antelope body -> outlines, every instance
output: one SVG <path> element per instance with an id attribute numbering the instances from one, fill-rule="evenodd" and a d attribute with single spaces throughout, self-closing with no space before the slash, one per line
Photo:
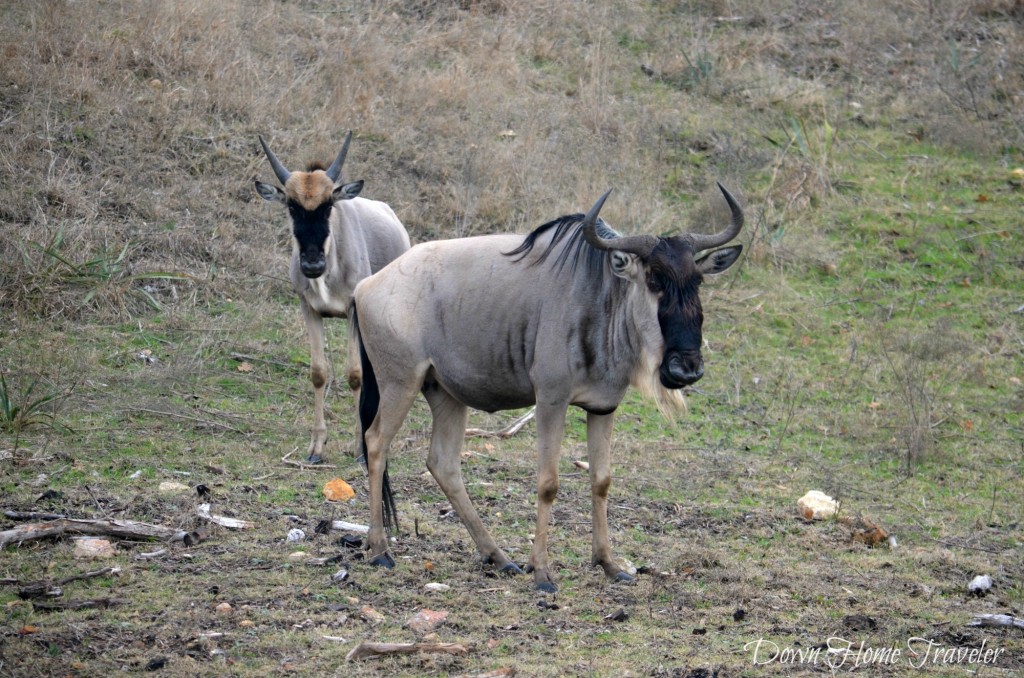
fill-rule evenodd
<path id="1" fill-rule="evenodd" d="M 374 564 L 392 566 L 385 531 L 396 518 L 386 470 L 387 450 L 419 391 L 425 395 L 434 421 L 427 466 L 467 528 L 484 560 L 507 573 L 523 572 L 494 542 L 470 500 L 461 475 L 460 453 L 469 407 L 489 412 L 535 405 L 538 434 L 537 523 L 529 567 L 539 590 L 556 591 L 545 549 L 551 508 L 559 487 L 557 467 L 567 408 L 574 404 L 587 412 L 587 439 L 592 501 L 592 558 L 614 580 L 632 579 L 613 559 L 608 537 L 607 496 L 611 481 L 610 450 L 613 415 L 631 383 L 644 390 L 677 390 L 702 378 L 701 329 L 703 318 L 697 290 L 703 276 L 723 272 L 739 257 L 740 245 L 716 250 L 700 259 L 694 255 L 734 239 L 743 224 L 742 210 L 729 193 L 720 187 L 732 211 L 732 224 L 715 235 L 690 234 L 668 238 L 647 235 L 620 237 L 597 217 L 607 192 L 586 215 L 571 215 L 545 224 L 527 236 L 497 235 L 427 243 L 417 246 L 356 288 L 352 329 L 361 351 L 364 382 L 360 402 L 360 417 L 369 476 L 370 528 L 367 545 Z"/>
<path id="2" fill-rule="evenodd" d="M 256 180 L 255 185 L 260 196 L 267 200 L 281 203 L 287 208 L 292 225 L 293 247 L 289 278 L 299 299 L 311 349 L 311 379 L 314 391 L 314 420 L 308 452 L 309 461 L 321 461 L 326 437 L 324 414 L 324 394 L 330 375 L 324 351 L 323 317 L 346 317 L 356 285 L 409 249 L 410 243 L 408 234 L 391 208 L 385 203 L 358 197 L 364 182 L 342 183 L 341 171 L 351 139 L 350 131 L 337 157 L 329 168 L 312 166 L 306 171 L 288 171 L 260 136 L 260 142 L 282 188 Z M 358 396 L 361 381 L 359 362 L 355 346 L 349 346 L 348 383 Z"/>

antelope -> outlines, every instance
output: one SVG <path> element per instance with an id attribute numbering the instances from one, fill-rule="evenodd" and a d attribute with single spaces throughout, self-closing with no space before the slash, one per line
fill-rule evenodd
<path id="1" fill-rule="evenodd" d="M 367 547 L 373 564 L 393 567 L 386 534 L 398 522 L 386 464 L 390 444 L 419 392 L 423 392 L 434 420 L 427 466 L 467 528 L 484 562 L 509 575 L 524 572 L 494 541 L 470 500 L 462 478 L 460 454 L 469 407 L 489 412 L 536 405 L 538 461 L 535 541 L 527 568 L 541 592 L 557 591 L 547 556 L 548 525 L 559 486 L 557 467 L 568 406 L 577 406 L 587 413 L 587 443 L 592 510 L 592 562 L 614 581 L 633 580 L 613 558 L 608 533 L 607 500 L 611 479 L 610 448 L 614 414 L 630 384 L 649 395 L 682 401 L 679 390 L 703 377 L 702 338 L 703 315 L 698 290 L 703 279 L 724 272 L 739 258 L 741 244 L 714 250 L 734 239 L 743 227 L 743 211 L 731 194 L 718 184 L 731 212 L 731 223 L 714 235 L 691 233 L 669 237 L 649 235 L 620 236 L 597 216 L 611 190 L 585 214 L 568 215 L 544 224 L 526 236 L 493 235 L 420 244 L 356 287 L 351 329 L 359 349 L 364 378 L 359 407 L 363 450 L 368 468 L 370 521 Z"/>
<path id="2" fill-rule="evenodd" d="M 310 375 L 314 393 L 314 418 L 307 458 L 312 464 L 322 461 L 327 436 L 324 415 L 325 391 L 330 375 L 324 352 L 323 318 L 346 316 L 357 283 L 382 268 L 411 247 L 408 234 L 392 209 L 385 203 L 358 197 L 363 187 L 364 181 L 343 183 L 341 171 L 353 136 L 349 131 L 338 155 L 328 168 L 313 163 L 304 171 L 290 171 L 278 160 L 261 135 L 259 141 L 281 187 L 255 180 L 256 190 L 263 199 L 280 203 L 286 207 L 292 224 L 293 246 L 289 277 L 299 299 L 310 345 L 311 363 Z M 361 372 L 355 347 L 350 345 L 348 365 L 348 384 L 357 396 L 361 383 Z"/>

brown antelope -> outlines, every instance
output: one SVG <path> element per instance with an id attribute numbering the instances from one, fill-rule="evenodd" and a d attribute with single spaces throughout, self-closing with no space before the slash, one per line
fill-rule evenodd
<path id="1" fill-rule="evenodd" d="M 631 384 L 648 393 L 680 397 L 678 390 L 702 378 L 702 308 L 697 291 L 703 278 L 728 270 L 740 255 L 741 245 L 720 248 L 698 258 L 699 252 L 722 246 L 736 237 L 743 224 L 743 211 L 727 190 L 719 186 L 732 212 L 731 224 L 714 235 L 686 234 L 668 238 L 650 235 L 620 236 L 597 217 L 607 193 L 584 215 L 566 216 L 543 225 L 527 236 L 495 235 L 420 244 L 356 288 L 352 319 L 353 343 L 360 347 L 364 381 L 360 402 L 360 416 L 369 476 L 370 528 L 367 545 L 374 564 L 392 566 L 385 530 L 397 521 L 385 466 L 389 447 L 419 391 L 425 395 L 434 421 L 427 466 L 470 533 L 483 559 L 505 573 L 523 572 L 495 543 L 471 502 L 461 477 L 460 452 L 469 407 L 490 412 L 536 405 L 539 462 L 536 531 L 529 565 L 539 590 L 556 591 L 547 556 L 548 523 L 559 486 L 557 468 L 567 409 L 572 404 L 587 412 L 587 440 L 592 501 L 592 560 L 613 580 L 633 579 L 613 560 L 608 536 L 607 497 L 611 481 L 610 450 L 613 415 Z"/>
<path id="2" fill-rule="evenodd" d="M 299 297 L 311 349 L 311 379 L 314 391 L 314 420 L 308 454 L 309 462 L 321 462 L 326 436 L 324 413 L 324 395 L 330 375 L 324 352 L 323 317 L 346 317 L 356 283 L 382 268 L 409 248 L 410 242 L 406 231 L 392 209 L 385 203 L 358 197 L 364 182 L 342 183 L 341 171 L 353 134 L 349 132 L 338 155 L 328 168 L 313 164 L 305 171 L 289 171 L 277 158 L 260 135 L 259 140 L 275 174 L 284 188 L 255 180 L 256 191 L 266 200 L 279 202 L 287 208 L 292 223 L 293 251 L 290 269 L 290 281 Z M 358 355 L 354 346 L 349 346 L 348 383 L 357 396 L 361 381 Z"/>

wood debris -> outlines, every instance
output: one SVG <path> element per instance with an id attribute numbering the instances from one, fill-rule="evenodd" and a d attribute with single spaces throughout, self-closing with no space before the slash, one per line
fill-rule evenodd
<path id="1" fill-rule="evenodd" d="M 17 544 L 37 539 L 62 536 L 68 534 L 106 536 L 132 540 L 140 540 L 183 541 L 186 532 L 179 529 L 127 520 L 100 520 L 64 518 L 40 523 L 30 523 L 8 530 L 0 532 L 0 549 L 12 544 Z"/>
<path id="2" fill-rule="evenodd" d="M 453 643 L 389 643 L 364 641 L 360 643 L 347 654 L 346 661 L 352 661 L 369 657 L 396 654 L 435 653 L 443 653 L 455 655 L 465 655 L 469 653 L 465 646 Z"/>
<path id="3" fill-rule="evenodd" d="M 465 429 L 465 437 L 484 437 L 505 439 L 511 437 L 517 433 L 531 420 L 535 417 L 535 407 L 502 430 L 495 432 L 486 431 L 482 429 L 474 428 Z"/>
<path id="4" fill-rule="evenodd" d="M 978 614 L 973 617 L 972 621 L 967 626 L 994 627 L 1012 627 L 1024 629 L 1024 619 L 1019 618 L 1004 614 Z"/>
<path id="5" fill-rule="evenodd" d="M 249 529 L 254 527 L 254 523 L 245 520 L 210 514 L 210 503 L 199 504 L 196 508 L 197 515 L 202 518 L 218 525 L 231 529 Z"/>

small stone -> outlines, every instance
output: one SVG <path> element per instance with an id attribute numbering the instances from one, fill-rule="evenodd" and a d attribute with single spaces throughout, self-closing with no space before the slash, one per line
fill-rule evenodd
<path id="1" fill-rule="evenodd" d="M 288 559 L 294 562 L 300 562 L 305 560 L 309 558 L 310 554 L 304 551 L 297 551 L 289 554 Z"/>
<path id="2" fill-rule="evenodd" d="M 432 582 L 425 585 L 424 587 L 427 591 L 434 592 L 444 592 L 450 590 L 451 587 L 449 585 L 441 583 Z"/>
<path id="3" fill-rule="evenodd" d="M 115 556 L 115 551 L 112 543 L 108 539 L 92 538 L 82 538 L 75 541 L 74 557 L 82 559 L 101 559 L 110 558 Z"/>
<path id="4" fill-rule="evenodd" d="M 158 491 L 162 494 L 187 494 L 191 492 L 191 488 L 181 483 L 173 481 L 164 481 L 159 484 Z"/>
<path id="5" fill-rule="evenodd" d="M 222 602 L 215 607 L 215 611 L 217 614 L 224 615 L 230 614 L 233 610 L 232 606 L 226 602 Z"/>
<path id="6" fill-rule="evenodd" d="M 425 608 L 407 621 L 405 626 L 420 634 L 425 634 L 435 630 L 444 623 L 449 613 L 445 611 L 433 611 Z"/>
<path id="7" fill-rule="evenodd" d="M 376 624 L 385 621 L 386 617 L 381 613 L 369 606 L 364 606 L 361 610 L 361 614 L 366 621 Z"/>
<path id="8" fill-rule="evenodd" d="M 239 622 L 239 627 L 244 628 L 251 628 L 255 627 L 255 623 L 251 620 L 246 619 Z"/>
<path id="9" fill-rule="evenodd" d="M 299 542 L 305 540 L 306 534 L 302 529 L 294 528 L 288 531 L 287 538 L 286 537 L 287 542 Z"/>

